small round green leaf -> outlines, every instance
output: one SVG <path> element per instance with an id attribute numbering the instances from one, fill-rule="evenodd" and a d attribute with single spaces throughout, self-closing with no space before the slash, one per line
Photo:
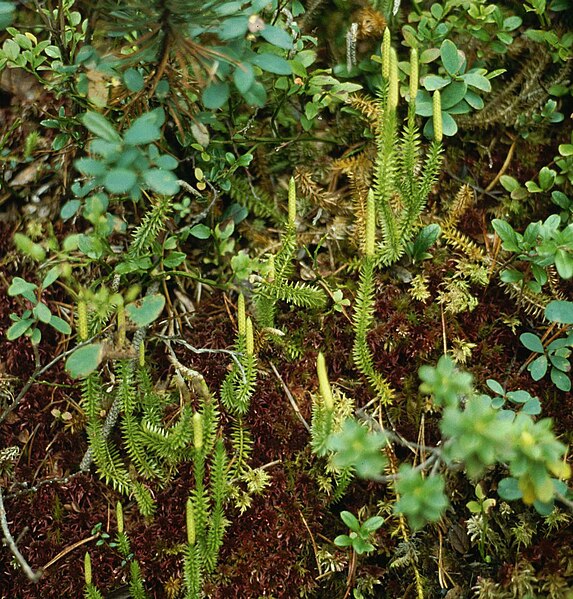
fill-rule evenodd
<path id="1" fill-rule="evenodd" d="M 551 379 L 558 389 L 565 392 L 569 392 L 571 389 L 571 381 L 569 377 L 565 373 L 560 370 L 556 368 L 551 368 Z"/>
<path id="2" fill-rule="evenodd" d="M 115 168 L 108 172 L 104 180 L 104 184 L 107 191 L 114 194 L 120 194 L 128 192 L 135 184 L 137 180 L 137 174 L 131 170 L 123 168 Z"/>
<path id="3" fill-rule="evenodd" d="M 520 337 L 521 343 L 528 349 L 533 352 L 544 354 L 544 348 L 542 343 L 538 336 L 532 333 L 523 333 Z"/>
<path id="4" fill-rule="evenodd" d="M 66 370 L 72 378 L 84 378 L 97 369 L 103 357 L 104 344 L 100 343 L 92 343 L 75 350 L 67 359 L 65 365 Z"/>
<path id="5" fill-rule="evenodd" d="M 567 324 L 573 324 L 573 302 L 567 301 L 556 301 L 550 301 L 545 310 L 545 316 L 549 321 Z"/>
<path id="6" fill-rule="evenodd" d="M 42 322 L 49 323 L 52 317 L 50 309 L 44 303 L 40 302 L 33 308 L 32 312 L 35 317 Z"/>
<path id="7" fill-rule="evenodd" d="M 255 56 L 251 61 L 265 71 L 280 75 L 288 75 L 292 73 L 291 67 L 287 60 L 274 54 L 265 53 Z"/>
<path id="8" fill-rule="evenodd" d="M 121 141 L 121 137 L 110 122 L 102 115 L 95 112 L 90 111 L 82 115 L 81 119 L 80 119 L 85 127 L 96 136 L 108 142 L 117 142 Z"/>
<path id="9" fill-rule="evenodd" d="M 145 84 L 144 78 L 138 70 L 133 68 L 129 68 L 124 72 L 123 79 L 125 84 L 128 90 L 132 92 L 138 92 L 142 90 Z"/>
<path id="10" fill-rule="evenodd" d="M 68 200 L 62 207 L 60 213 L 60 217 L 65 221 L 71 218 L 76 214 L 79 209 L 81 205 L 81 201 L 76 199 L 72 200 Z"/>
<path id="11" fill-rule="evenodd" d="M 143 177 L 147 186 L 157 193 L 163 195 L 175 195 L 179 190 L 179 185 L 178 180 L 175 174 L 168 170 L 158 169 L 151 169 L 144 172 Z"/>
<path id="12" fill-rule="evenodd" d="M 512 477 L 508 477 L 503 479 L 499 482 L 497 491 L 501 498 L 507 501 L 511 501 L 519 499 L 522 497 L 522 493 L 519 487 L 518 480 Z"/>
<path id="13" fill-rule="evenodd" d="M 487 379 L 486 383 L 489 388 L 495 393 L 498 395 L 503 396 L 505 395 L 505 392 L 503 388 L 500 383 L 495 380 L 491 379 Z"/>
<path id="14" fill-rule="evenodd" d="M 143 327 L 148 325 L 152 322 L 157 319 L 163 310 L 165 303 L 165 297 L 161 294 L 155 294 L 146 296 L 142 299 L 127 305 L 125 309 L 128 317 L 139 327 Z"/>
<path id="15" fill-rule="evenodd" d="M 190 230 L 190 234 L 198 239 L 207 239 L 211 236 L 211 232 L 210 228 L 202 224 L 198 224 L 193 226 Z"/>
<path id="16" fill-rule="evenodd" d="M 228 83 L 224 82 L 220 82 L 216 83 L 213 83 L 203 91 L 202 100 L 205 107 L 210 110 L 216 110 L 222 107 L 228 99 L 230 91 Z"/>

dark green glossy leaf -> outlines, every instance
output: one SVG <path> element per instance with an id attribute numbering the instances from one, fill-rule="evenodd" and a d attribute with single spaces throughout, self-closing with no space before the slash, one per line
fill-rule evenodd
<path id="1" fill-rule="evenodd" d="M 129 68 L 124 72 L 123 79 L 125 84 L 128 90 L 132 92 L 138 92 L 142 90 L 145 84 L 144 78 L 138 70 L 134 68 Z"/>
<path id="2" fill-rule="evenodd" d="M 253 64 L 255 64 L 265 71 L 280 75 L 289 75 L 292 71 L 291 67 L 287 60 L 279 56 L 272 54 L 265 53 L 255 56 L 252 60 Z"/>
<path id="3" fill-rule="evenodd" d="M 284 30 L 272 25 L 266 25 L 259 34 L 268 42 L 278 47 L 288 50 L 292 49 L 293 44 L 291 36 Z"/>

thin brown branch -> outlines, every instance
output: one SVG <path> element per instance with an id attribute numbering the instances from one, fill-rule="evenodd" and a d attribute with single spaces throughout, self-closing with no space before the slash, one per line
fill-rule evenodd
<path id="1" fill-rule="evenodd" d="M 16 560 L 20 565 L 25 574 L 31 582 L 37 583 L 43 574 L 42 568 L 34 572 L 34 571 L 20 552 L 10 532 L 8 525 L 6 513 L 3 500 L 2 490 L 0 488 L 0 524 L 2 529 L 5 542 Z"/>

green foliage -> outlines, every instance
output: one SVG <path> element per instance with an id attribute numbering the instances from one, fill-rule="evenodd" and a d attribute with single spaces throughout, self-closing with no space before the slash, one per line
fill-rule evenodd
<path id="1" fill-rule="evenodd" d="M 532 397 L 530 393 L 524 390 L 510 391 L 506 391 L 499 382 L 492 379 L 487 379 L 486 384 L 495 394 L 493 398 L 489 395 L 483 394 L 479 397 L 484 397 L 491 401 L 492 408 L 501 409 L 503 405 L 507 402 L 515 405 L 511 407 L 519 406 L 522 412 L 529 415 L 536 415 L 541 413 L 541 405 L 538 397 Z M 511 409 L 509 410 L 501 410 L 504 415 L 509 418 L 513 418 L 515 412 Z"/>
<path id="2" fill-rule="evenodd" d="M 395 512 L 406 516 L 411 527 L 415 530 L 422 528 L 426 523 L 438 521 L 449 504 L 445 491 L 445 483 L 442 477 L 431 475 L 425 478 L 421 472 L 404 463 L 399 470 L 399 477 L 396 482 L 396 491 L 399 496 L 394 508 Z"/>
<path id="3" fill-rule="evenodd" d="M 524 273 L 516 269 L 506 269 L 502 271 L 501 277 L 504 282 L 525 285 L 534 292 L 539 293 L 542 287 L 548 280 L 547 267 L 554 265 L 561 277 L 567 279 L 573 277 L 573 226 L 569 225 L 560 231 L 560 216 L 553 214 L 543 222 L 539 221 L 529 224 L 523 234 L 518 233 L 507 222 L 500 219 L 495 219 L 491 222 L 496 232 L 501 239 L 503 249 L 514 254 L 513 260 L 528 263 L 533 279 L 527 279 Z"/>
<path id="4" fill-rule="evenodd" d="M 527 332 L 520 335 L 520 340 L 525 347 L 531 351 L 533 355 L 541 354 L 533 359 L 528 360 L 527 368 L 534 380 L 541 380 L 550 370 L 550 376 L 553 383 L 562 391 L 568 392 L 571 388 L 571 381 L 569 377 L 571 365 L 569 360 L 573 346 L 573 331 L 569 330 L 573 320 L 573 303 L 566 301 L 551 301 L 544 310 L 546 319 L 553 322 L 565 324 L 564 332 L 569 334 L 565 337 L 559 337 L 545 342 L 540 337 L 533 333 Z"/>
<path id="5" fill-rule="evenodd" d="M 244 298 L 241 294 L 239 301 L 238 320 L 239 318 L 238 333 L 235 348 L 237 358 L 231 370 L 226 377 L 221 388 L 221 401 L 230 414 L 240 417 L 244 416 L 248 411 L 251 398 L 255 388 L 257 373 L 257 362 L 254 350 L 253 328 L 251 319 L 245 317 Z"/>
<path id="6" fill-rule="evenodd" d="M 454 355 L 462 364 L 479 340 L 461 334 L 459 313 L 471 310 L 485 297 L 472 293 L 471 284 L 488 282 L 492 258 L 456 230 L 455 210 L 443 221 L 444 239 L 470 257 L 458 262 L 440 246 L 436 265 L 427 263 L 441 227 L 422 216 L 441 169 L 443 135 L 453 135 L 468 113 L 480 109 L 502 69 L 490 70 L 508 52 L 507 96 L 533 96 L 522 116 L 510 120 L 523 138 L 565 118 L 572 37 L 555 18 L 571 0 L 488 3 L 477 0 L 405 3 L 377 0 L 356 12 L 384 13 L 388 24 L 381 58 L 346 74 L 363 80 L 342 81 L 344 71 L 323 63 L 336 49 L 336 18 L 356 17 L 337 0 L 324 23 L 311 23 L 300 3 L 214 1 L 206 6 L 184 0 L 83 3 L 81 13 L 70 0 L 23 17 L 27 33 L 11 27 L 0 51 L 0 69 L 17 67 L 33 73 L 44 89 L 66 99 L 66 106 L 47 107 L 42 127 L 54 130 L 48 142 L 36 131 L 18 138 L 21 148 L 11 153 L 6 132 L 0 139 L 10 206 L 21 194 L 9 184 L 19 162 L 49 164 L 57 156 L 67 192 L 68 166 L 83 149 L 88 153 L 74 163 L 84 180 L 72 184 L 59 214 L 70 234 L 61 244 L 51 232 L 16 233 L 14 243 L 29 263 L 57 265 L 37 284 L 15 276 L 7 292 L 26 308 L 7 330 L 7 339 L 30 336 L 36 352 L 43 323 L 68 336 L 72 331 L 43 292 L 56 281 L 77 305 L 77 347 L 64 366 L 77 383 L 90 448 L 79 469 L 86 472 L 92 461 L 104 482 L 135 502 L 146 519 L 154 516 L 156 489 L 166 490 L 187 462 L 186 542 L 182 545 L 180 573 L 169 594 L 198 599 L 244 566 L 242 554 L 215 575 L 232 503 L 241 516 L 270 484 L 270 464 L 252 468 L 252 451 L 261 441 L 258 421 L 250 432 L 246 424 L 268 416 L 263 403 L 249 415 L 266 356 L 255 353 L 255 335 L 241 294 L 231 361 L 217 396 L 211 394 L 201 374 L 182 364 L 173 347 L 195 335 L 193 326 L 182 328 L 204 293 L 212 301 L 218 287 L 242 290 L 253 305 L 258 333 L 284 337 L 285 344 L 295 344 L 281 305 L 316 310 L 319 321 L 304 321 L 294 337 L 307 337 L 313 348 L 341 343 L 349 332 L 343 325 L 354 281 L 346 274 L 359 266 L 352 321 L 354 365 L 373 389 L 372 398 L 361 398 L 358 422 L 353 401 L 340 390 L 356 386 L 337 350 L 338 385 L 330 385 L 322 353 L 316 362 L 320 391 L 312 394 L 311 457 L 293 444 L 283 462 L 288 473 L 304 462 L 329 503 L 340 499 L 355 475 L 395 487 L 394 512 L 405 517 L 414 531 L 439 520 L 448 506 L 447 481 L 454 511 L 465 503 L 455 474 L 463 469 L 471 480 L 484 476 L 506 501 L 519 499 L 546 515 L 555 499 L 568 501 L 566 450 L 541 414 L 541 401 L 524 390 L 508 391 L 494 379 L 486 380 L 489 395 L 476 393 L 472 376 L 459 370 L 448 356 L 420 368 L 420 395 L 407 372 L 375 355 L 372 346 L 394 349 L 397 337 L 412 334 L 422 353 L 405 348 L 416 366 L 437 347 L 437 337 L 424 329 L 437 312 L 429 305 L 406 306 L 399 291 L 411 268 L 418 270 L 416 296 L 444 306 L 444 338 L 453 332 Z M 559 299 L 553 270 L 566 280 L 573 276 L 572 206 L 573 144 L 562 143 L 555 159 L 524 185 L 504 174 L 500 180 L 515 200 L 536 199 L 536 219 L 550 198 L 562 211 L 519 232 L 503 220 L 493 221 L 505 251 L 502 279 L 522 296 L 536 297 L 546 284 Z M 549 372 L 560 389 L 569 389 L 573 304 L 560 300 L 548 304 L 544 315 L 552 324 L 544 334 L 524 333 L 521 340 L 536 356 L 525 365 L 535 376 Z M 379 515 L 361 522 L 346 510 L 340 515 L 350 532 L 335 538 L 336 545 L 352 548 L 352 557 L 338 554 L 301 595 L 338 592 L 336 572 L 348 565 L 348 595 L 355 578 L 354 596 L 375 595 L 373 577 L 356 570 L 356 555 L 374 551 L 373 537 L 384 521 Z M 409 535 L 401 516 L 389 536 L 402 535 L 386 574 L 401 564 L 413 568 L 417 596 L 438 592 L 426 561 L 427 535 Z M 490 529 L 512 510 L 505 504 L 497 511 L 478 483 L 466 527 L 486 563 L 497 539 Z M 128 569 L 129 592 L 135 599 L 146 597 L 142 568 L 135 558 L 118 505 L 118 530 L 111 543 Z M 361 173 L 344 172 L 355 192 L 361 179 L 355 223 L 349 223 L 345 184 L 328 169 L 333 156 L 352 157 L 361 152 Z M 354 116 L 360 101 L 349 94 L 380 80 L 377 61 L 382 62 L 382 79 L 370 132 Z M 290 182 L 288 218 L 283 215 L 275 189 L 293 170 L 304 192 L 310 224 L 297 213 L 294 179 Z M 513 82 L 529 39 L 547 48 L 537 72 L 523 69 L 521 92 Z M 410 63 L 399 63 L 389 35 L 398 21 L 412 53 Z M 473 354 L 475 379 L 499 349 L 499 334 Z M 358 52 L 368 56 L 378 43 L 361 20 Z M 300 358 L 300 386 L 308 382 L 308 356 L 301 344 L 290 354 Z M 85 597 L 102 597 L 92 582 L 89 554 L 85 563 Z M 298 266 L 332 292 L 330 308 L 322 288 L 297 279 Z M 384 321 L 396 307 L 396 334 L 383 340 Z M 360 246 L 364 256 L 344 268 L 336 260 Z M 296 575 L 306 576 L 308 547 L 300 544 Z M 0 28 L 13 18 L 13 4 L 0 1 Z M 509 532 L 495 558 L 511 564 Z M 418 116 L 430 117 L 423 132 L 434 139 L 424 151 Z M 502 157 L 480 138 L 475 140 L 478 153 L 492 151 L 492 163 Z M 518 548 L 533 536 L 534 526 L 514 534 Z M 433 448 L 425 445 L 424 427 L 442 437 Z M 408 466 L 391 444 L 401 445 L 417 461 Z M 527 597 L 513 582 L 499 594 Z M 328 33 L 330 48 L 305 32 Z M 150 336 L 152 352 L 144 346 L 146 331 L 163 318 Z M 182 198 L 177 170 L 182 178 L 193 177 Z M 402 436 L 419 424 L 417 444 Z M 282 232 L 278 248 L 269 238 L 277 226 Z M 337 330 L 320 338 L 318 330 L 333 323 Z M 372 513 L 393 509 L 386 497 Z M 289 433 L 281 420 L 275 444 Z M 304 238 L 313 271 L 298 244 Z M 403 124 L 399 97 L 409 103 Z M 390 302 L 376 302 L 388 285 Z M 188 280 L 198 281 L 192 303 Z M 459 150 L 449 149 L 449 171 Z M 34 226 L 38 211 L 23 215 Z M 280 544 L 293 542 L 286 527 Z M 213 280 L 200 278 L 206 264 Z M 83 273 L 71 278 L 71 264 Z M 297 485 L 301 471 L 286 482 Z M 404 386 L 397 394 L 388 381 Z M 163 346 L 171 367 L 160 358 Z M 98 532 L 100 547 L 109 536 Z M 487 206 L 504 215 L 503 206 Z"/>
<path id="7" fill-rule="evenodd" d="M 333 501 L 339 500 L 353 477 L 352 465 L 345 466 L 332 460 L 334 455 L 331 445 L 331 436 L 336 433 L 340 433 L 341 429 L 345 426 L 353 412 L 354 402 L 337 389 L 332 389 L 329 381 L 324 355 L 320 352 L 317 361 L 317 372 L 319 379 L 320 393 L 312 395 L 312 418 L 310 430 L 312 451 L 319 457 L 326 457 L 327 461 L 324 474 L 320 475 L 321 486 L 331 497 Z"/>
<path id="8" fill-rule="evenodd" d="M 464 411 L 456 405 L 450 405 L 444 409 L 440 429 L 445 438 L 449 439 L 444 451 L 446 457 L 454 461 L 463 461 L 468 475 L 474 479 L 482 475 L 486 468 L 505 458 L 508 438 L 512 429 L 512 421 L 502 417 L 499 411 L 492 407 L 491 402 L 486 397 L 473 397 L 467 401 Z"/>
<path id="9" fill-rule="evenodd" d="M 161 127 L 165 121 L 164 109 L 158 108 L 138 117 L 121 136 L 112 125 L 101 113 L 87 112 L 81 118 L 83 125 L 97 138 L 90 143 L 90 151 L 99 158 L 80 158 L 75 165 L 82 174 L 90 179 L 89 183 L 78 189 L 78 194 L 83 197 L 97 187 L 104 187 L 108 193 L 116 195 L 126 194 L 134 200 L 140 200 L 142 190 L 150 190 L 161 195 L 175 195 L 179 190 L 177 178 L 171 171 L 177 167 L 178 161 L 170 155 L 160 153 L 154 144 L 161 138 Z"/>
<path id="10" fill-rule="evenodd" d="M 37 327 L 41 323 L 48 324 L 57 331 L 63 334 L 71 334 L 71 328 L 67 322 L 53 313 L 45 302 L 41 299 L 43 291 L 55 282 L 61 274 L 61 268 L 55 265 L 46 274 L 41 283 L 40 287 L 19 277 L 14 277 L 8 291 L 8 295 L 14 297 L 20 297 L 30 303 L 32 307 L 24 310 L 21 316 L 10 314 L 10 318 L 13 322 L 6 333 L 6 338 L 13 341 L 23 335 L 28 336 L 34 345 L 38 345 L 41 340 L 41 330 Z"/>
<path id="11" fill-rule="evenodd" d="M 334 543 L 340 547 L 351 547 L 354 552 L 358 554 L 368 553 L 374 551 L 375 547 L 370 541 L 373 535 L 384 523 L 384 519 L 379 516 L 374 516 L 369 518 L 361 524 L 353 514 L 347 511 L 343 511 L 339 514 L 341 518 L 351 531 L 349 535 L 339 535 L 334 539 Z"/>
<path id="12" fill-rule="evenodd" d="M 370 256 L 365 256 L 362 261 L 358 294 L 356 301 L 353 323 L 355 335 L 355 340 L 353 346 L 353 359 L 358 369 L 367 379 L 383 402 L 388 403 L 392 400 L 393 391 L 380 373 L 375 370 L 372 353 L 367 342 L 367 336 L 372 326 L 374 319 L 373 313 L 374 309 L 374 258 Z"/>
<path id="13" fill-rule="evenodd" d="M 491 561 L 491 557 L 487 555 L 485 547 L 488 534 L 488 517 L 489 513 L 496 504 L 496 500 L 492 498 L 488 498 L 485 494 L 480 484 L 475 486 L 475 494 L 476 500 L 469 501 L 466 505 L 469 511 L 480 519 L 482 526 L 478 546 L 482 559 L 488 563 Z"/>
<path id="14" fill-rule="evenodd" d="M 491 82 L 486 69 L 477 67 L 467 70 L 467 60 L 465 56 L 450 39 L 446 39 L 441 44 L 439 54 L 444 72 L 440 75 L 428 75 L 421 78 L 421 83 L 425 89 L 418 92 L 415 109 L 417 114 L 426 117 L 433 116 L 433 103 L 430 93 L 440 90 L 441 99 L 441 114 L 444 135 L 451 136 L 455 135 L 458 129 L 454 116 L 483 108 L 484 104 L 483 100 L 479 94 L 491 92 Z M 434 137 L 433 122 L 431 118 L 426 123 L 424 134 L 430 138 Z M 493 75 L 500 75 L 504 70 L 498 70 Z"/>
<path id="15" fill-rule="evenodd" d="M 424 393 L 433 395 L 434 400 L 437 405 L 444 406 L 456 405 L 458 400 L 459 395 L 465 395 L 471 393 L 473 378 L 471 374 L 459 371 L 456 367 L 452 359 L 447 356 L 442 356 L 439 360 L 436 367 L 428 366 L 422 366 L 419 370 L 419 377 L 423 381 L 419 389 Z"/>
<path id="16" fill-rule="evenodd" d="M 513 454 L 510 460 L 510 473 L 517 479 L 525 503 L 530 504 L 537 500 L 543 503 L 548 503 L 553 499 L 555 488 L 551 475 L 558 477 L 568 477 L 570 473 L 570 466 L 561 459 L 566 448 L 562 443 L 556 440 L 551 430 L 551 419 L 545 419 L 535 422 L 524 414 L 518 414 L 515 419 L 513 432 L 514 438 L 511 449 Z"/>
<path id="17" fill-rule="evenodd" d="M 492 54 L 497 55 L 507 53 L 522 24 L 522 18 L 514 14 L 506 7 L 500 4 L 493 4 L 472 0 L 464 3 L 464 10 L 459 10 L 458 0 L 444 0 L 446 1 L 429 3 L 420 9 L 410 12 L 408 16 L 408 24 L 403 27 L 403 34 L 408 44 L 414 47 L 421 45 L 425 50 L 428 60 L 438 53 L 435 47 L 454 32 L 461 40 L 461 48 L 479 41 L 478 55 L 480 58 Z"/>
<path id="18" fill-rule="evenodd" d="M 441 232 L 441 229 L 439 225 L 434 223 L 426 226 L 421 229 L 414 239 L 414 240 L 407 243 L 405 249 L 406 253 L 412 262 L 415 263 L 431 258 L 432 256 L 428 251 L 436 242 Z"/>
<path id="19" fill-rule="evenodd" d="M 522 411 L 512 416 L 494 406 L 490 396 L 476 394 L 473 389 L 471 375 L 457 371 L 449 357 L 443 356 L 436 367 L 424 366 L 420 368 L 421 392 L 433 394 L 435 403 L 444 407 L 440 427 L 443 438 L 442 446 L 434 449 L 426 462 L 414 468 L 406 464 L 401 465 L 395 479 L 396 491 L 399 497 L 395 507 L 396 512 L 404 514 L 414 529 L 419 529 L 429 522 L 438 520 L 448 504 L 443 477 L 438 467 L 452 467 L 459 463 L 463 464 L 468 475 L 473 479 L 483 475 L 487 468 L 499 463 L 507 464 L 516 486 L 515 497 L 546 511 L 551 506 L 556 492 L 563 492 L 563 484 L 556 478 L 569 478 L 570 468 L 563 458 L 566 448 L 552 433 L 550 418 L 535 422 L 530 415 Z M 332 463 L 347 467 L 354 467 L 359 476 L 383 482 L 388 480 L 379 474 L 387 463 L 380 451 L 388 442 L 387 434 L 371 433 L 352 419 L 347 419 L 340 433 L 331 436 L 328 447 L 335 452 Z M 491 380 L 490 387 L 498 393 L 504 393 L 500 385 Z M 431 476 L 424 477 L 424 468 L 435 463 Z"/>
<path id="20" fill-rule="evenodd" d="M 92 570 L 90 554 L 87 551 L 84 558 L 84 574 L 85 582 L 84 597 L 87 599 L 103 599 L 103 596 L 92 582 Z"/>
<path id="21" fill-rule="evenodd" d="M 296 211 L 296 192 L 294 179 L 290 179 L 289 188 L 289 217 L 284 229 L 279 250 L 276 255 L 271 255 L 268 260 L 266 269 L 268 273 L 266 277 L 260 279 L 256 285 L 254 299 L 257 319 L 262 328 L 274 329 L 277 302 L 281 301 L 299 307 L 303 307 L 316 310 L 322 308 L 326 303 L 326 297 L 323 290 L 308 284 L 298 281 L 294 283 L 288 280 L 292 272 L 292 264 L 296 248 L 296 227 L 295 223 Z"/>
<path id="22" fill-rule="evenodd" d="M 347 419 L 340 432 L 333 435 L 328 442 L 328 449 L 335 453 L 332 461 L 335 466 L 339 468 L 353 467 L 357 476 L 364 478 L 375 478 L 383 470 L 387 463 L 386 457 L 380 451 L 388 444 L 387 437 L 380 432 L 370 433 L 366 427 L 361 425 L 352 419 Z"/>
<path id="23" fill-rule="evenodd" d="M 6 39 L 0 50 L 0 69 L 6 67 L 24 69 L 35 77 L 45 88 L 60 97 L 74 87 L 73 76 L 80 67 L 79 61 L 74 64 L 74 58 L 79 48 L 85 40 L 89 20 L 83 19 L 80 11 L 72 10 L 75 0 L 63 0 L 56 9 L 38 7 L 37 11 L 47 26 L 43 30 L 51 32 L 47 39 L 39 41 L 32 32 L 21 33 L 17 28 L 7 27 L 7 32 L 12 36 Z M 13 7 L 9 10 L 11 3 L 3 2 L 0 5 L 1 24 L 12 17 Z M 49 71 L 49 76 L 42 76 L 44 71 Z"/>
<path id="24" fill-rule="evenodd" d="M 378 103 L 378 120 L 376 134 L 377 153 L 374 168 L 373 191 L 376 208 L 377 222 L 381 229 L 382 239 L 378 252 L 379 259 L 385 264 L 390 264 L 398 260 L 404 252 L 415 231 L 419 217 L 425 206 L 429 192 L 438 174 L 441 162 L 441 143 L 437 135 L 430 147 L 427 157 L 423 161 L 420 155 L 421 145 L 415 117 L 417 104 L 416 91 L 418 86 L 417 75 L 418 53 L 412 52 L 410 69 L 412 73 L 407 121 L 404 127 L 402 135 L 398 135 L 397 112 L 398 93 L 397 68 L 395 51 L 391 48 L 388 29 L 383 46 L 383 85 Z M 384 60 L 389 63 L 388 72 L 384 72 Z"/>
<path id="25" fill-rule="evenodd" d="M 14 13 L 16 9 L 15 4 L 12 2 L 2 1 L 4 2 L 0 2 L 0 29 L 4 29 L 11 25 L 14 18 Z"/>

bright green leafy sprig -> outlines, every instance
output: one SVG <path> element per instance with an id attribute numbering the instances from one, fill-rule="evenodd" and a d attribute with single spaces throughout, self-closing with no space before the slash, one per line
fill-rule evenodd
<path id="1" fill-rule="evenodd" d="M 356 554 L 368 553 L 374 551 L 375 547 L 370 541 L 374 532 L 380 528 L 384 524 L 384 519 L 379 516 L 374 516 L 369 518 L 361 524 L 353 514 L 347 511 L 342 511 L 340 517 L 350 530 L 350 534 L 339 535 L 334 539 L 334 543 L 340 547 L 351 547 Z"/>
<path id="2" fill-rule="evenodd" d="M 45 276 L 40 286 L 15 276 L 8 290 L 8 295 L 14 297 L 20 297 L 28 301 L 32 307 L 25 310 L 20 317 L 10 313 L 10 317 L 13 322 L 6 334 L 7 340 L 14 340 L 23 335 L 29 337 L 34 346 L 41 342 L 41 332 L 38 327 L 38 323 L 44 323 L 49 325 L 57 331 L 67 335 L 71 334 L 71 327 L 66 321 L 52 313 L 49 307 L 41 298 L 42 292 L 52 284 L 60 275 L 60 267 L 52 267 Z"/>
<path id="3" fill-rule="evenodd" d="M 440 425 L 440 429 L 443 435 L 450 439 L 444 450 L 446 457 L 453 461 L 463 461 L 468 474 L 472 479 L 480 476 L 487 467 L 496 463 L 500 458 L 507 457 L 507 441 L 513 425 L 509 420 L 500 418 L 500 412 L 491 406 L 491 400 L 485 397 L 475 397 L 467 402 L 465 410 L 461 411 L 458 407 L 453 405 L 445 408 Z"/>
<path id="4" fill-rule="evenodd" d="M 562 459 L 566 447 L 556 439 L 551 429 L 551 419 L 545 419 L 535 422 L 524 414 L 517 414 L 511 437 L 511 453 L 509 467 L 510 472 L 518 481 L 518 485 L 523 495 L 523 501 L 527 504 L 533 504 L 536 500 L 547 504 L 553 499 L 556 489 L 551 475 L 560 478 L 568 478 L 570 474 L 570 466 Z"/>
<path id="5" fill-rule="evenodd" d="M 423 366 L 419 371 L 422 382 L 420 389 L 423 393 L 432 394 L 437 405 L 443 406 L 443 415 L 439 425 L 443 438 L 441 446 L 432 449 L 426 461 L 416 466 L 402 465 L 396 476 L 382 477 L 381 473 L 386 461 L 380 450 L 389 442 L 387 436 L 379 432 L 372 433 L 352 419 L 346 421 L 341 431 L 330 438 L 328 446 L 334 453 L 333 464 L 355 468 L 357 475 L 381 482 L 394 481 L 399 498 L 394 511 L 404 514 L 413 528 L 417 529 L 440 518 L 448 503 L 445 493 L 445 483 L 439 467 L 456 469 L 461 463 L 469 476 L 474 479 L 482 475 L 487 468 L 500 463 L 506 465 L 511 476 L 501 489 L 509 488 L 506 498 L 519 498 L 542 513 L 550 511 L 556 493 L 566 494 L 568 488 L 559 480 L 570 477 L 570 467 L 564 459 L 566 448 L 552 433 L 550 419 L 535 420 L 523 410 L 512 417 L 508 416 L 508 410 L 500 410 L 489 396 L 475 393 L 471 374 L 458 371 L 450 357 L 444 355 L 435 367 Z M 504 398 L 505 394 L 500 385 L 493 381 L 490 387 Z M 433 468 L 430 477 L 423 474 L 431 464 Z M 411 445 L 397 437 L 395 441 Z M 561 317 L 567 317 L 562 310 Z"/>
<path id="6" fill-rule="evenodd" d="M 294 306 L 312 309 L 321 309 L 326 303 L 326 295 L 322 289 L 309 284 L 298 281 L 294 283 L 288 280 L 294 268 L 292 264 L 297 247 L 296 228 L 297 199 L 295 181 L 291 178 L 288 191 L 288 219 L 285 225 L 280 248 L 276 255 L 271 254 L 265 266 L 267 273 L 265 278 L 261 277 L 255 288 L 254 301 L 258 323 L 264 328 L 273 329 L 275 325 L 275 315 L 278 301 L 282 301 Z"/>
<path id="7" fill-rule="evenodd" d="M 469 394 L 472 389 L 472 384 L 473 378 L 471 374 L 459 371 L 456 367 L 452 359 L 447 356 L 442 356 L 439 360 L 436 367 L 425 365 L 419 369 L 419 376 L 422 381 L 420 389 L 423 394 L 432 394 L 436 404 L 442 406 L 457 405 L 459 394 Z"/>
<path id="8" fill-rule="evenodd" d="M 561 220 L 559 214 L 553 214 L 544 221 L 531 222 L 522 234 L 514 230 L 510 224 L 500 219 L 493 219 L 492 224 L 497 234 L 502 241 L 503 249 L 514 254 L 512 261 L 523 262 L 527 264 L 534 279 L 527 279 L 525 273 L 516 268 L 507 268 L 502 271 L 501 278 L 505 283 L 526 285 L 535 293 L 539 293 L 542 287 L 548 280 L 547 267 L 554 265 L 561 278 L 566 279 L 573 277 L 573 223 L 560 230 Z"/>
<path id="9" fill-rule="evenodd" d="M 348 419 L 340 432 L 330 438 L 328 445 L 329 450 L 336 452 L 333 458 L 333 465 L 339 468 L 354 467 L 357 475 L 363 478 L 370 478 L 377 477 L 387 464 L 386 458 L 381 451 L 387 444 L 387 437 L 379 432 L 370 433 L 366 427 L 362 426 L 352 419 Z"/>
<path id="10" fill-rule="evenodd" d="M 399 468 L 399 476 L 396 482 L 396 491 L 400 497 L 394 507 L 395 512 L 406 516 L 411 527 L 415 530 L 421 529 L 426 523 L 439 520 L 449 503 L 445 493 L 445 482 L 441 476 L 433 475 L 424 478 L 422 471 L 405 464 Z"/>
<path id="11" fill-rule="evenodd" d="M 86 551 L 84 558 L 84 574 L 85 584 L 84 595 L 85 599 L 103 599 L 103 596 L 97 588 L 92 581 L 92 567 L 90 554 Z"/>

